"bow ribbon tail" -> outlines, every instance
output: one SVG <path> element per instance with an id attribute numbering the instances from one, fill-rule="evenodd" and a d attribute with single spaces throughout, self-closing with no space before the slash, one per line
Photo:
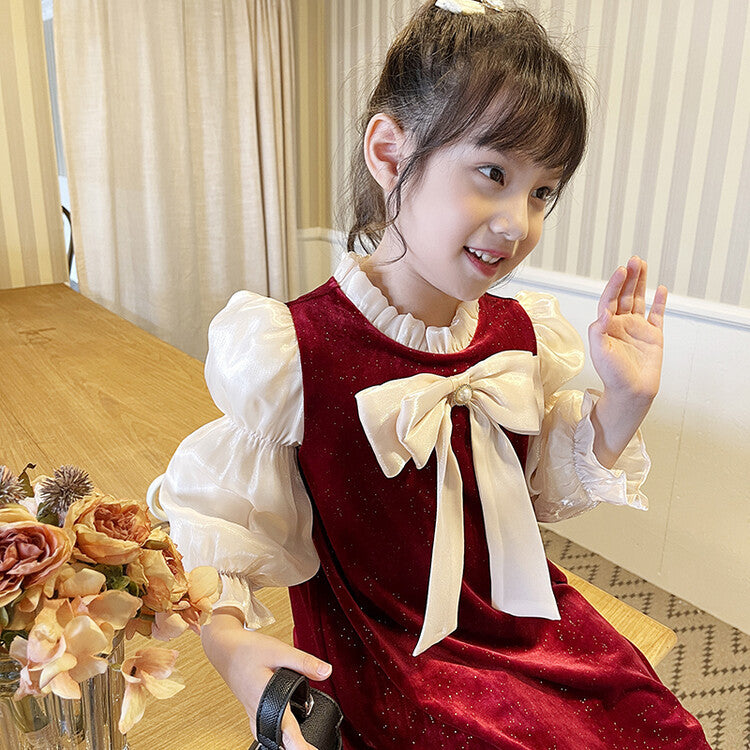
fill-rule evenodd
<path id="1" fill-rule="evenodd" d="M 502 430 L 492 424 L 484 413 L 472 409 L 471 422 L 474 464 L 485 524 L 489 553 L 492 601 L 494 607 L 515 616 L 528 616 L 560 619 L 558 607 L 552 590 L 545 553 L 520 463 L 511 442 Z"/>
<path id="2" fill-rule="evenodd" d="M 435 447 L 437 463 L 437 486 L 436 519 L 424 622 L 413 656 L 420 654 L 457 628 L 459 600 L 463 575 L 464 557 L 463 488 L 458 462 L 451 448 L 452 427 L 450 406 L 445 402 L 438 438 Z"/>

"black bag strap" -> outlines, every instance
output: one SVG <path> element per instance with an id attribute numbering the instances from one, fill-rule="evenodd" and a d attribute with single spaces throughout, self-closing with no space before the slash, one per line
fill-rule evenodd
<path id="1" fill-rule="evenodd" d="M 288 668 L 279 668 L 275 672 L 261 695 L 256 720 L 256 735 L 261 747 L 267 750 L 280 750 L 281 746 L 282 732 L 281 727 L 283 715 L 287 705 L 291 703 L 292 711 L 299 720 L 309 714 L 311 709 L 309 684 L 306 677 Z"/>

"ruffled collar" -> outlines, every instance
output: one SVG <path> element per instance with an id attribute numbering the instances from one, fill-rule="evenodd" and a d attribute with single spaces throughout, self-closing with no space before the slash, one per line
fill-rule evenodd
<path id="1" fill-rule="evenodd" d="M 477 300 L 460 303 L 453 320 L 449 326 L 429 326 L 409 313 L 398 313 L 381 291 L 371 283 L 365 272 L 360 267 L 358 254 L 348 253 L 341 261 L 334 273 L 335 279 L 346 296 L 358 309 L 380 332 L 399 343 L 410 348 L 433 353 L 445 354 L 460 351 L 468 347 L 475 333 L 478 322 L 479 305 Z"/>

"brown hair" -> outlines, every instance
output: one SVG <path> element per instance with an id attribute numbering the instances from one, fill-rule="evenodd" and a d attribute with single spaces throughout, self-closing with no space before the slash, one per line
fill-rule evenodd
<path id="1" fill-rule="evenodd" d="M 547 167 L 561 170 L 561 178 L 550 210 L 581 161 L 586 147 L 587 114 L 580 73 L 552 44 L 545 30 L 528 11 L 520 9 L 496 10 L 486 7 L 486 14 L 456 14 L 440 9 L 430 0 L 417 11 L 389 49 L 382 72 L 359 124 L 359 146 L 352 161 L 351 178 L 354 218 L 347 240 L 348 251 L 360 244 L 369 252 L 376 248 L 386 227 L 394 222 L 400 210 L 402 188 L 409 179 L 419 179 L 429 156 L 436 150 L 468 137 L 478 146 L 522 153 Z M 400 169 L 397 184 L 384 201 L 382 190 L 367 169 L 362 148 L 364 133 L 371 118 L 378 113 L 388 114 L 409 136 L 414 148 Z"/>

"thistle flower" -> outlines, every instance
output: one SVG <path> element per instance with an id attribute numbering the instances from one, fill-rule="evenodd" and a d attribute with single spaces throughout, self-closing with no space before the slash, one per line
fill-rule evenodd
<path id="1" fill-rule="evenodd" d="M 13 503 L 20 503 L 26 496 L 21 483 L 18 478 L 14 476 L 6 466 L 0 466 L 0 506 Z"/>
<path id="2" fill-rule="evenodd" d="M 39 520 L 57 525 L 62 526 L 68 509 L 75 501 L 92 493 L 94 488 L 86 472 L 73 466 L 67 465 L 61 467 L 55 471 L 54 477 L 46 479 L 39 487 L 39 493 L 40 503 L 37 515 Z"/>

